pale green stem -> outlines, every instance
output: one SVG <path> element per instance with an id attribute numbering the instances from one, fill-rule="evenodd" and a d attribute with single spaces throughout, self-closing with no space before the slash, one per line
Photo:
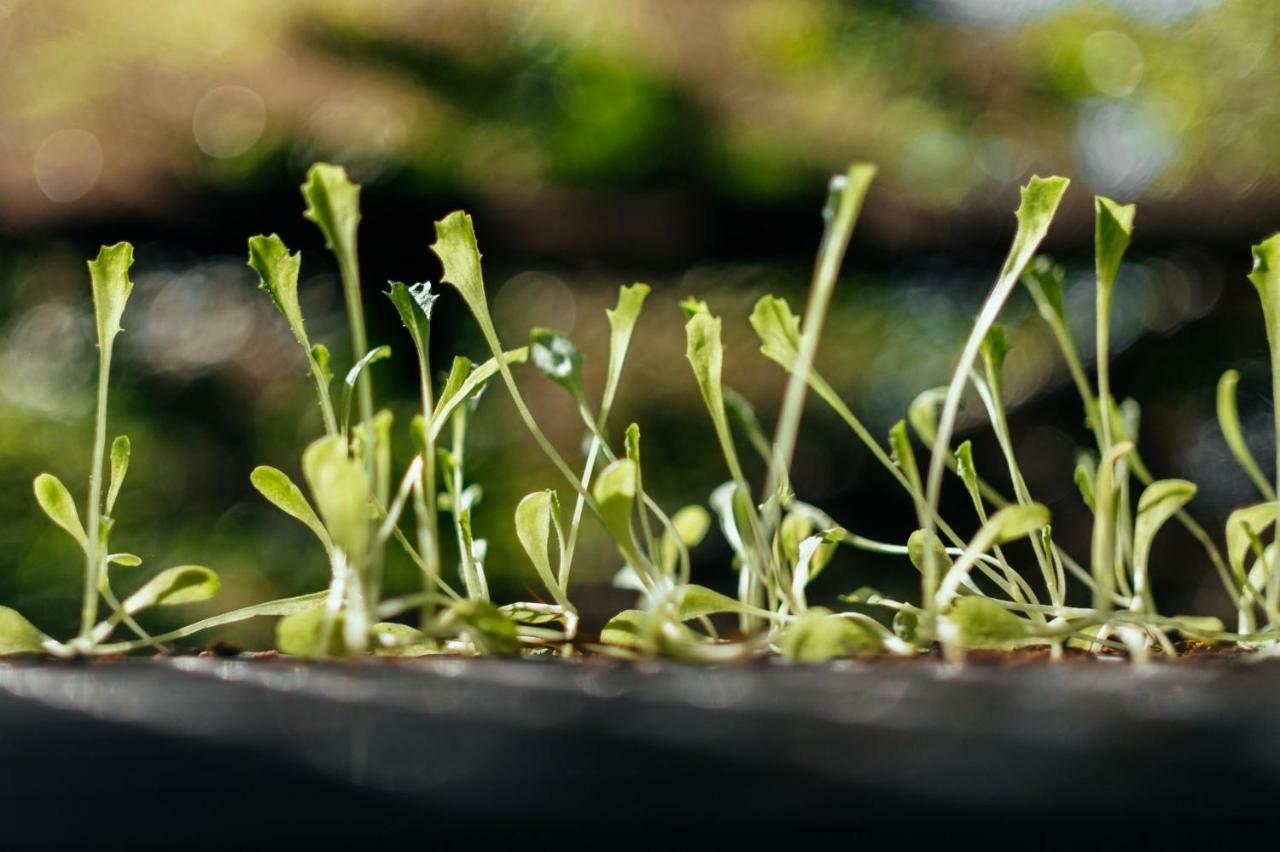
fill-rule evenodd
<path id="1" fill-rule="evenodd" d="M 99 342 L 99 365 L 94 440 L 87 507 L 87 523 L 86 562 L 79 643 L 87 647 L 92 644 L 92 635 L 97 616 L 101 563 L 105 545 L 101 540 L 103 486 L 110 364 L 112 359 L 113 341 Z"/>

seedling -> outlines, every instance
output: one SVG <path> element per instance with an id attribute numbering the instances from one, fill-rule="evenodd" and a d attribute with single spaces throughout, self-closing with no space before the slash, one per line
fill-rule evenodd
<path id="1" fill-rule="evenodd" d="M 392 471 L 393 417 L 375 406 L 372 373 L 393 351 L 367 342 L 357 249 L 360 190 L 338 166 L 313 166 L 302 189 L 306 217 L 316 223 L 339 268 L 349 324 L 349 362 L 336 374 L 330 349 L 308 335 L 298 294 L 301 257 L 274 235 L 249 239 L 249 263 L 302 349 L 323 427 L 300 456 L 305 491 L 277 467 L 258 466 L 250 481 L 267 500 L 310 530 L 329 564 L 327 588 L 217 615 L 159 635 L 148 635 L 134 617 L 149 607 L 205 600 L 218 589 L 218 577 L 202 566 L 171 567 L 120 600 L 114 592 L 110 568 L 139 566 L 139 557 L 109 549 L 115 509 L 131 456 L 127 437 L 106 443 L 108 385 L 113 345 L 130 291 L 131 246 L 107 246 L 90 266 L 99 345 L 99 385 L 85 525 L 67 488 L 49 473 L 35 478 L 35 497 L 48 516 L 74 539 L 86 558 L 80 632 L 65 643 L 50 638 L 12 609 L 0 608 L 0 653 L 103 654 L 157 647 L 250 617 L 276 616 L 278 649 L 297 656 L 562 653 L 590 650 L 622 657 L 660 656 L 716 663 L 772 653 L 805 663 L 858 654 L 919 654 L 937 642 L 950 660 L 981 648 L 1124 651 L 1134 660 L 1176 652 L 1173 636 L 1274 648 L 1280 635 L 1280 570 L 1276 570 L 1279 474 L 1268 480 L 1244 440 L 1236 405 L 1237 373 L 1225 372 L 1218 388 L 1218 416 L 1228 448 L 1264 501 L 1233 512 L 1225 526 L 1225 554 L 1187 511 L 1197 487 L 1184 479 L 1155 480 L 1139 453 L 1139 406 L 1113 389 L 1109 359 L 1110 307 L 1134 230 L 1135 207 L 1095 198 L 1095 348 L 1092 376 L 1069 331 L 1060 268 L 1036 254 L 1069 183 L 1064 178 L 1033 178 L 1022 190 L 1012 247 L 973 324 L 947 386 L 922 391 L 884 439 L 874 436 L 819 371 L 819 343 L 850 237 L 876 170 L 857 164 L 833 180 L 803 323 L 783 299 L 766 294 L 748 317 L 766 357 L 789 373 L 772 439 L 747 402 L 724 385 L 723 321 L 700 299 L 686 300 L 686 355 L 729 478 L 707 500 L 669 514 L 645 490 L 646 459 L 639 423 L 618 432 L 609 421 L 650 288 L 642 283 L 620 288 L 616 307 L 606 312 L 610 335 L 603 388 L 587 387 L 581 353 L 567 333 L 535 327 L 525 347 L 505 350 L 490 316 L 474 223 L 460 211 L 436 223 L 432 249 L 478 325 L 491 357 L 478 364 L 458 356 L 441 383 L 432 375 L 430 343 L 436 296 L 430 284 L 391 283 L 387 295 L 406 329 L 416 362 L 420 402 L 406 432 L 413 451 L 403 472 Z M 1094 520 L 1088 556 L 1076 559 L 1053 536 L 1049 510 L 1036 500 L 1018 462 L 1004 389 L 1005 363 L 1017 353 L 998 320 L 1021 280 L 1051 332 L 1082 403 L 1089 442 L 1072 476 Z M 469 480 L 468 438 L 493 378 L 500 377 L 525 427 L 571 491 L 571 511 L 555 488 L 536 489 L 511 507 L 513 530 L 540 588 L 526 600 L 496 602 L 488 580 L 486 540 L 477 528 L 482 486 Z M 904 543 L 864 537 L 805 500 L 789 475 L 808 391 L 830 406 L 901 490 L 904 511 L 914 511 L 917 529 Z M 1162 615 L 1151 558 L 1156 535 L 1174 518 L 1205 548 L 1238 615 L 1234 633 L 1208 617 Z M 589 514 L 608 532 L 621 562 L 614 583 L 637 592 L 637 604 L 612 618 L 597 637 L 583 636 L 570 587 L 581 526 Z M 864 587 L 843 596 L 844 610 L 812 605 L 812 582 L 833 564 L 841 546 L 892 556 L 921 579 L 919 600 L 898 600 Z M 571 465 L 534 420 L 513 374 L 526 363 L 564 390 L 589 439 L 581 460 Z M 1280 238 L 1279 234 L 1254 248 L 1254 272 L 1270 346 L 1280 449 Z M 713 512 L 739 572 L 735 597 L 695 584 L 690 553 L 712 527 Z M 980 471 L 969 440 L 953 446 L 961 402 L 976 397 L 999 450 L 998 472 Z M 387 600 L 381 588 L 385 549 L 393 540 L 422 571 L 421 591 Z M 964 489 L 973 517 L 958 521 L 940 513 L 942 488 Z M 761 457 L 766 473 L 757 492 L 739 456 L 739 438 Z M 444 566 L 442 535 L 452 539 L 458 565 Z M 929 453 L 919 462 L 911 433 Z M 122 625 L 132 638 L 112 638 Z"/>
<path id="2" fill-rule="evenodd" d="M 128 275 L 133 262 L 133 247 L 128 242 L 103 247 L 95 260 L 89 262 L 99 354 L 97 396 L 92 459 L 86 509 L 87 525 L 83 525 L 69 489 L 54 474 L 42 473 L 33 482 L 35 499 L 47 516 L 73 539 L 84 554 L 85 566 L 80 631 L 74 639 L 63 643 L 46 636 L 16 611 L 0 606 L 0 654 L 28 652 L 68 656 L 103 653 L 105 643 L 122 623 L 144 643 L 163 649 L 160 639 L 151 636 L 135 621 L 135 616 L 147 608 L 201 602 L 217 594 L 220 584 L 216 574 L 204 566 L 184 565 L 163 570 L 121 601 L 116 597 L 110 575 L 111 565 L 134 569 L 142 564 L 141 558 L 129 552 L 112 552 L 110 546 L 116 504 L 129 467 L 132 446 L 127 436 L 116 436 L 110 447 L 109 484 L 103 494 L 103 475 L 107 468 L 106 443 L 110 375 L 115 338 L 122 331 L 121 322 L 133 285 Z M 111 613 L 99 621 L 100 602 L 106 603 Z"/>

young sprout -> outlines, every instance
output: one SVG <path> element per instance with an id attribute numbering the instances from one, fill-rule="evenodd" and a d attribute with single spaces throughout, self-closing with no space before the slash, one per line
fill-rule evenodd
<path id="1" fill-rule="evenodd" d="M 931 534 L 936 527 L 936 515 L 941 494 L 942 476 L 964 389 L 983 342 L 1045 234 L 1070 181 L 1060 177 L 1043 178 L 1033 177 L 1021 192 L 1021 203 L 1016 213 L 1018 227 L 1011 250 L 992 290 L 983 305 L 962 352 L 943 403 L 925 486 L 924 510 L 920 513 L 920 526 Z M 926 550 L 923 597 L 926 607 L 933 608 L 939 580 L 937 567 L 931 550 Z"/>
<path id="2" fill-rule="evenodd" d="M 809 373 L 812 368 L 823 326 L 848 244 L 865 196 L 876 173 L 875 166 L 860 163 L 850 166 L 847 172 L 832 179 L 829 188 L 829 197 L 823 215 L 825 225 L 804 317 L 804 332 L 801 336 L 780 412 L 763 500 L 767 502 L 785 485 L 797 438 Z M 774 519 L 769 517 L 765 532 L 771 534 Z"/>
<path id="3" fill-rule="evenodd" d="M 115 338 L 122 331 L 121 321 L 133 285 L 128 273 L 133 262 L 133 247 L 126 242 L 103 248 L 89 265 L 99 349 L 98 385 L 93 449 L 86 514 L 88 526 L 83 526 L 72 496 L 64 484 L 52 474 L 42 473 L 33 481 L 34 498 L 48 517 L 73 538 L 85 556 L 85 574 L 79 635 L 67 645 L 47 637 L 14 610 L 0 609 L 0 653 L 28 652 L 60 655 L 104 653 L 102 645 L 122 622 L 130 628 L 141 644 L 164 647 L 137 624 L 134 616 L 147 608 L 204 601 L 217 593 L 220 585 L 217 575 L 204 566 L 184 565 L 162 571 L 122 602 L 116 598 L 110 580 L 110 566 L 137 567 L 143 560 L 130 553 L 111 553 L 109 545 L 116 503 L 128 470 L 132 447 L 126 435 L 113 440 L 109 460 L 109 480 L 104 497 L 103 474 L 107 466 L 106 436 L 110 372 Z M 112 613 L 98 621 L 99 598 L 106 601 Z"/>

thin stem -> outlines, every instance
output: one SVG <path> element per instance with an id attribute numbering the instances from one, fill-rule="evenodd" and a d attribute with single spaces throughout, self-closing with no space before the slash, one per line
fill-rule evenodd
<path id="1" fill-rule="evenodd" d="M 87 524 L 86 563 L 79 639 L 82 645 L 91 645 L 93 629 L 97 619 L 98 595 L 100 580 L 101 555 L 106 548 L 101 538 L 103 486 L 110 364 L 112 357 L 113 343 L 108 340 L 100 342 L 98 383 L 93 452 L 87 507 Z"/>

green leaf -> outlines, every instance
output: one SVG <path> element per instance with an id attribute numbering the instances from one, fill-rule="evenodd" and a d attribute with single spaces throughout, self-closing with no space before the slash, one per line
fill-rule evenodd
<path id="1" fill-rule="evenodd" d="M 106 514 L 111 515 L 120 490 L 125 480 L 129 464 L 131 452 L 131 446 L 130 439 L 122 434 L 113 440 L 110 451 L 110 475 L 109 486 L 106 499 Z"/>
<path id="2" fill-rule="evenodd" d="M 327 550 L 332 544 L 330 537 L 311 505 L 297 485 L 281 470 L 269 466 L 259 466 L 254 469 L 250 476 L 251 483 L 260 494 L 282 511 L 306 525 L 320 540 Z"/>
<path id="3" fill-rule="evenodd" d="M 349 180 L 344 167 L 318 162 L 309 169 L 306 181 L 301 189 L 306 205 L 304 217 L 313 222 L 320 228 L 328 248 L 340 256 L 354 257 L 358 224 L 361 218 L 359 205 L 360 187 Z"/>
<path id="4" fill-rule="evenodd" d="M 1008 342 L 1005 330 L 999 323 L 992 325 L 983 340 L 981 347 L 981 352 L 992 387 L 997 395 L 1001 394 L 1003 369 L 1004 363 L 1011 348 Z"/>
<path id="5" fill-rule="evenodd" d="M 435 224 L 437 241 L 430 248 L 441 261 L 444 272 L 442 281 L 455 287 L 483 327 L 489 317 L 481 267 L 481 258 L 471 217 L 463 211 L 454 211 Z"/>
<path id="6" fill-rule="evenodd" d="M 129 276 L 129 270 L 133 263 L 133 246 L 125 241 L 109 246 L 103 246 L 96 259 L 88 263 L 90 275 L 99 345 L 108 352 L 115 337 L 121 330 L 120 322 L 133 286 Z"/>
<path id="7" fill-rule="evenodd" d="M 908 407 L 907 419 L 911 426 L 922 443 L 927 447 L 932 447 L 937 435 L 937 408 L 945 400 L 946 387 L 938 387 L 925 390 L 917 395 Z"/>
<path id="8" fill-rule="evenodd" d="M 72 536 L 83 550 L 88 548 L 88 540 L 73 499 L 64 484 L 54 475 L 46 473 L 37 476 L 32 484 L 36 500 L 47 516 L 56 524 Z"/>
<path id="9" fill-rule="evenodd" d="M 1069 183 L 1067 179 L 1059 177 L 1043 178 L 1034 175 L 1021 190 L 1021 202 L 1016 214 L 1018 228 L 1012 246 L 995 284 L 982 306 L 953 373 L 939 418 L 937 436 L 927 478 L 926 500 L 916 508 L 921 528 L 933 529 L 938 508 L 942 473 L 945 466 L 962 396 L 983 341 L 998 318 L 1025 268 L 1045 235 Z M 934 596 L 937 571 L 925 570 L 923 586 L 925 601 Z"/>
<path id="10" fill-rule="evenodd" d="M 1238 582 L 1243 586 L 1247 580 L 1244 567 L 1245 559 L 1255 538 L 1261 535 L 1276 521 L 1277 507 L 1275 502 L 1269 501 L 1233 511 L 1229 516 L 1226 526 L 1226 538 L 1229 563 Z"/>
<path id="11" fill-rule="evenodd" d="M 346 442 L 338 436 L 320 438 L 307 447 L 302 458 L 302 468 L 325 527 L 337 547 L 351 559 L 361 559 L 367 549 L 370 533 L 370 506 L 372 495 L 365 467 L 361 462 L 348 456 Z"/>
<path id="12" fill-rule="evenodd" d="M 1268 339 L 1273 351 L 1280 347 L 1280 232 L 1252 247 L 1253 259 L 1253 267 L 1248 277 L 1257 290 L 1261 300 Z"/>
<path id="13" fill-rule="evenodd" d="M 868 605 L 873 600 L 883 596 L 879 590 L 873 587 L 867 586 L 862 586 L 849 593 L 843 594 L 838 596 L 839 600 L 846 603 L 855 604 Z"/>
<path id="14" fill-rule="evenodd" d="M 372 364 L 388 359 L 391 355 L 391 350 L 389 346 L 383 344 L 368 351 L 350 369 L 344 379 L 341 415 L 341 423 L 344 431 L 349 430 L 351 408 L 357 384 L 361 376 Z"/>
<path id="15" fill-rule="evenodd" d="M 296 340 L 307 349 L 311 348 L 299 302 L 298 291 L 300 264 L 300 253 L 290 253 L 280 237 L 272 233 L 270 236 L 253 236 L 248 241 L 249 250 L 248 265 L 260 276 L 259 287 L 268 293 L 277 309 L 284 317 Z"/>
<path id="16" fill-rule="evenodd" d="M 423 282 L 409 286 L 401 282 L 390 282 L 390 289 L 386 294 L 395 307 L 402 322 L 409 333 L 418 352 L 425 355 L 429 346 L 431 317 L 438 294 L 432 293 L 430 282 Z"/>
<path id="17" fill-rule="evenodd" d="M 1242 469 L 1267 500 L 1276 500 L 1276 495 L 1273 487 L 1264 477 L 1258 464 L 1245 441 L 1238 414 L 1236 390 L 1240 374 L 1234 370 L 1224 372 L 1217 386 L 1217 417 L 1224 438 L 1233 456 Z"/>
<path id="18" fill-rule="evenodd" d="M 139 556 L 129 553 L 116 553 L 107 555 L 106 561 L 111 564 L 116 564 L 125 567 L 138 567 L 144 562 Z"/>
<path id="19" fill-rule="evenodd" d="M 694 584 L 685 584 L 672 592 L 677 601 L 676 611 L 678 620 L 685 621 L 719 613 L 736 613 L 747 609 L 740 601 L 706 587 Z"/>
<path id="20" fill-rule="evenodd" d="M 568 391 L 575 401 L 585 404 L 586 400 L 581 372 L 582 362 L 581 354 L 567 334 L 536 326 L 530 332 L 530 359 L 539 372 Z"/>
<path id="21" fill-rule="evenodd" d="M 471 369 L 471 362 L 465 358 L 459 357 L 454 359 L 453 365 L 433 412 L 428 431 L 428 435 L 433 443 L 437 438 L 457 406 L 473 396 L 498 370 L 498 363 L 496 359 L 490 358 L 478 367 Z M 528 357 L 529 351 L 527 346 L 503 352 L 503 359 L 508 364 L 524 363 Z"/>
<path id="22" fill-rule="evenodd" d="M 645 638 L 645 626 L 651 614 L 641 610 L 624 610 L 613 617 L 601 631 L 600 639 L 603 644 L 624 648 L 641 649 L 647 644 Z"/>
<path id="23" fill-rule="evenodd" d="M 973 459 L 971 441 L 966 440 L 958 447 L 954 453 L 957 465 L 956 471 L 976 505 L 981 505 L 981 498 L 980 483 Z"/>
<path id="24" fill-rule="evenodd" d="M 1046 256 L 1037 256 L 1025 270 L 1022 279 L 1031 291 L 1042 316 L 1047 322 L 1065 325 L 1066 321 L 1063 293 L 1065 280 L 1065 270 Z"/>
<path id="25" fill-rule="evenodd" d="M 1075 484 L 1081 495 L 1083 501 L 1092 512 L 1095 508 L 1095 497 L 1096 461 L 1092 455 L 1087 453 L 1081 453 L 1078 458 L 1073 477 Z"/>
<path id="26" fill-rule="evenodd" d="M 737 431 L 744 435 L 767 465 L 772 459 L 770 443 L 751 403 L 744 396 L 727 386 L 723 389 L 727 415 Z"/>
<path id="27" fill-rule="evenodd" d="M 790 372 L 798 359 L 801 339 L 799 318 L 791 310 L 786 300 L 772 295 L 765 295 L 756 302 L 749 320 L 761 343 L 761 353 Z"/>
<path id="28" fill-rule="evenodd" d="M 1139 499 L 1133 534 L 1133 562 L 1135 574 L 1145 572 L 1153 540 L 1162 525 L 1179 511 L 1195 496 L 1197 489 L 1193 483 L 1179 479 L 1158 480 L 1145 488 Z"/>
<path id="29" fill-rule="evenodd" d="M 557 509 L 558 501 L 554 491 L 547 490 L 529 494 L 520 501 L 515 510 L 515 525 L 517 537 L 542 581 L 558 604 L 567 610 L 574 611 L 558 581 L 552 569 L 549 553 L 553 516 Z"/>
<path id="30" fill-rule="evenodd" d="M 1002 544 L 1025 537 L 1047 525 L 1050 520 L 1050 513 L 1047 507 L 1037 502 L 1023 505 L 1011 505 L 1001 509 L 993 515 L 986 526 L 994 544 Z"/>
<path id="31" fill-rule="evenodd" d="M 328 348 L 322 344 L 314 344 L 309 351 L 312 363 L 312 368 L 320 383 L 327 388 L 333 379 L 333 375 L 330 365 L 331 358 Z"/>
<path id="32" fill-rule="evenodd" d="M 1124 254 L 1130 244 L 1136 208 L 1133 204 L 1122 205 L 1102 196 L 1096 196 L 1095 201 L 1095 228 L 1096 268 L 1099 285 L 1108 292 L 1113 286 Z"/>
<path id="33" fill-rule="evenodd" d="M 380 622 L 374 624 L 371 631 L 376 639 L 375 655 L 381 657 L 417 657 L 440 653 L 439 649 L 429 636 L 417 629 L 404 624 L 392 622 Z"/>
<path id="34" fill-rule="evenodd" d="M 956 595 L 980 557 L 989 551 L 994 545 L 1005 543 L 1025 537 L 1047 526 L 1050 520 L 1050 511 L 1040 503 L 1010 505 L 1002 508 L 990 517 L 947 572 L 935 596 L 935 604 L 942 608 Z"/>
<path id="35" fill-rule="evenodd" d="M 1018 643 L 1030 635 L 1029 624 L 990 598 L 978 596 L 966 596 L 960 598 L 946 614 L 945 620 L 949 632 L 948 640 L 968 649 L 1003 648 Z"/>
<path id="36" fill-rule="evenodd" d="M 0 606 L 0 656 L 19 654 L 40 654 L 46 652 L 45 643 L 50 639 L 17 611 L 7 607 Z"/>
<path id="37" fill-rule="evenodd" d="M 883 641 L 873 630 L 860 622 L 833 614 L 823 608 L 813 608 L 787 626 L 778 640 L 779 650 L 784 657 L 801 663 L 819 663 L 833 659 L 883 651 Z"/>
<path id="38" fill-rule="evenodd" d="M 902 471 L 917 493 L 922 491 L 919 473 L 914 453 L 907 432 L 905 421 L 899 420 L 891 428 L 889 432 L 889 441 L 892 459 Z"/>
<path id="39" fill-rule="evenodd" d="M 314 605 L 285 615 L 276 625 L 276 648 L 282 653 L 303 658 L 326 657 L 341 657 L 347 653 L 343 638 L 343 617 L 339 613 L 329 625 L 329 634 L 325 636 L 327 614 L 325 605 Z"/>
<path id="40" fill-rule="evenodd" d="M 633 548 L 631 520 L 636 496 L 637 469 L 634 462 L 629 459 L 619 459 L 608 465 L 599 475 L 593 485 L 593 496 L 596 501 L 601 519 L 611 535 L 622 547 Z"/>
<path id="41" fill-rule="evenodd" d="M 686 549 L 691 549 L 699 544 L 708 532 L 711 521 L 710 514 L 700 506 L 692 505 L 681 508 L 671 518 L 672 526 Z M 661 540 L 660 550 L 663 570 L 669 573 L 675 569 L 679 556 L 678 547 L 669 530 L 664 530 Z"/>
<path id="42" fill-rule="evenodd" d="M 722 381 L 723 348 L 721 341 L 721 320 L 704 312 L 698 312 L 686 323 L 687 348 L 686 357 L 691 365 L 701 393 L 719 428 L 724 424 Z"/>
<path id="43" fill-rule="evenodd" d="M 607 309 L 606 314 L 611 330 L 609 346 L 609 353 L 604 398 L 611 403 L 620 377 L 632 336 L 650 288 L 647 284 L 637 283 L 630 286 L 620 287 L 617 305 L 614 309 Z"/>
<path id="44" fill-rule="evenodd" d="M 475 599 L 457 601 L 441 615 L 440 626 L 446 630 L 455 630 L 460 634 L 467 636 L 481 653 L 492 654 L 511 654 L 519 649 L 516 623 L 491 602 Z"/>
<path id="45" fill-rule="evenodd" d="M 150 607 L 186 604 L 204 601 L 216 595 L 220 588 L 220 581 L 216 573 L 205 567 L 196 565 L 184 565 L 167 569 L 155 576 L 124 601 L 122 605 L 126 612 L 133 614 Z"/>
<path id="46" fill-rule="evenodd" d="M 709 305 L 703 300 L 697 299 L 695 296 L 691 295 L 681 301 L 679 305 L 687 320 L 699 313 L 709 313 Z"/>
<path id="47" fill-rule="evenodd" d="M 923 572 L 925 561 L 925 552 L 926 540 L 931 543 L 937 563 L 944 572 L 952 566 L 952 560 L 945 547 L 937 536 L 922 529 L 917 529 L 908 538 L 908 555 L 911 562 L 917 569 Z"/>

